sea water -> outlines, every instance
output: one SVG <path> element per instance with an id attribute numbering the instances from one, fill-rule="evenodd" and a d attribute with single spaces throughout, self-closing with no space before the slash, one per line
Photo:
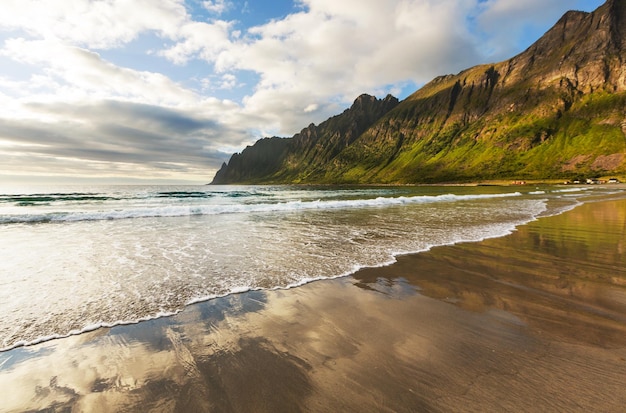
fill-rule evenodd
<path id="1" fill-rule="evenodd" d="M 427 250 L 434 246 L 501 236 L 541 215 L 560 213 L 600 193 L 620 193 L 617 189 L 605 187 L 305 187 L 275 186 L 124 186 L 77 187 L 0 189 L 0 351 L 103 327 L 140 321 L 178 312 L 191 303 L 254 289 L 290 288 L 315 280 L 347 275 L 363 267 L 379 266 L 391 264 L 397 255 Z"/>

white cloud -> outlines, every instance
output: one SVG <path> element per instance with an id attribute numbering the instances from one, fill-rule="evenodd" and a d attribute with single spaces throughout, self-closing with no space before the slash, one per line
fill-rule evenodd
<path id="1" fill-rule="evenodd" d="M 73 101 L 87 99 L 93 100 L 100 99 L 118 98 L 149 103 L 178 104 L 195 100 L 192 92 L 186 90 L 160 73 L 141 71 L 116 66 L 102 59 L 98 53 L 50 40 L 27 40 L 19 38 L 7 40 L 0 53 L 17 61 L 33 65 L 41 65 L 45 67 L 45 79 L 39 79 L 40 85 L 49 89 L 47 94 L 29 95 L 38 100 Z"/>
<path id="2" fill-rule="evenodd" d="M 4 28 L 24 30 L 32 36 L 48 39 L 54 39 L 91 48 L 106 48 L 117 47 L 134 39 L 142 31 L 153 30 L 168 36 L 175 36 L 181 23 L 185 21 L 188 17 L 182 0 L 94 0 L 47 0 L 43 2 L 38 0 L 3 0 L 0 6 L 0 27 Z"/>
<path id="3" fill-rule="evenodd" d="M 319 109 L 319 104 L 313 103 L 308 105 L 304 108 L 304 112 L 306 113 L 310 113 L 315 111 Z"/>
<path id="4" fill-rule="evenodd" d="M 160 55 L 177 64 L 185 64 L 193 57 L 211 61 L 215 60 L 220 53 L 228 49 L 231 45 L 229 38 L 230 32 L 233 26 L 232 22 L 218 21 L 209 24 L 200 22 L 186 22 L 178 29 L 177 36 L 181 40 L 171 47 L 159 52 Z"/>
<path id="5" fill-rule="evenodd" d="M 219 86 L 220 89 L 232 89 L 236 87 L 240 84 L 236 76 L 232 74 L 225 74 L 222 76 L 221 83 Z"/>
<path id="6" fill-rule="evenodd" d="M 204 8 L 210 12 L 217 14 L 221 14 L 223 13 L 233 6 L 231 2 L 224 0 L 216 0 L 212 1 L 203 1 L 202 4 Z"/>

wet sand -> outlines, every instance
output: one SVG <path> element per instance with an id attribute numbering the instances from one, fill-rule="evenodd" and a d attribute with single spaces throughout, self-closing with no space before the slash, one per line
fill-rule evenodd
<path id="1" fill-rule="evenodd" d="M 350 277 L 313 283 L 291 290 L 250 292 L 192 305 L 177 316 L 107 329 L 0 353 L 0 411 L 145 412 L 314 412 L 343 411 L 378 412 L 548 412 L 624 412 L 626 400 L 626 200 L 589 203 L 559 216 L 544 218 L 519 228 L 513 235 L 478 243 L 439 247 L 422 254 L 401 257 L 390 267 L 363 270 Z"/>

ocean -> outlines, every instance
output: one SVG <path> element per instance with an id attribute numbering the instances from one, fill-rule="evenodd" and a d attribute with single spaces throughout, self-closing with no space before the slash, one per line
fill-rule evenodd
<path id="1" fill-rule="evenodd" d="M 623 186 L 570 186 L 386 187 L 208 186 L 115 186 L 0 189 L 0 351 L 115 325 L 134 323 L 177 313 L 193 303 L 250 290 L 292 288 L 312 281 L 345 276 L 361 268 L 390 265 L 398 255 L 424 251 L 436 246 L 503 236 L 541 216 L 558 214 L 599 197 L 626 197 Z"/>

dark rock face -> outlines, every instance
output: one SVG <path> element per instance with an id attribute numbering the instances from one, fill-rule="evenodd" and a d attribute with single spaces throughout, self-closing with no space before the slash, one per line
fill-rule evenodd
<path id="1" fill-rule="evenodd" d="M 213 179 L 213 184 L 239 183 L 248 181 L 271 174 L 281 167 L 281 162 L 288 146 L 288 140 L 276 137 L 271 138 L 265 138 L 258 141 L 252 146 L 247 147 L 241 154 L 234 154 L 231 158 L 228 164 L 224 163 Z"/>
<path id="2" fill-rule="evenodd" d="M 390 95 L 381 100 L 369 95 L 363 94 L 356 99 L 351 107 L 340 114 L 329 119 L 317 126 L 313 123 L 291 138 L 265 138 L 246 148 L 239 154 L 234 154 L 227 164 L 223 164 L 213 180 L 212 184 L 241 183 L 262 183 L 292 181 L 294 176 L 314 173 L 318 167 L 328 162 L 356 139 L 375 122 L 399 103 L 398 99 Z"/>
<path id="3" fill-rule="evenodd" d="M 567 178 L 571 176 L 611 174 L 626 175 L 626 0 L 610 0 L 592 13 L 569 11 L 539 40 L 519 55 L 497 64 L 476 66 L 454 75 L 439 76 L 402 102 L 390 96 L 380 100 L 368 95 L 358 96 L 351 108 L 317 126 L 311 125 L 290 139 L 256 148 L 260 141 L 233 158 L 216 176 L 214 183 L 409 183 L 496 179 Z"/>
<path id="4" fill-rule="evenodd" d="M 510 60 L 507 66 L 503 85 L 531 78 L 542 85 L 550 85 L 554 80 L 565 78 L 575 88 L 584 93 L 606 87 L 615 92 L 626 90 L 626 69 L 623 65 L 624 54 L 623 49 L 626 39 L 626 3 L 622 0 L 611 0 L 592 13 L 569 11 L 540 39 L 523 53 Z"/>

